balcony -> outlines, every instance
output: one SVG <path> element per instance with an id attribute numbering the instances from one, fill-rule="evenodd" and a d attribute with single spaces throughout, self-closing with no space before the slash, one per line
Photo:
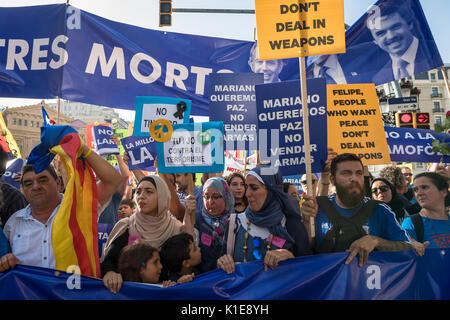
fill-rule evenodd
<path id="1" fill-rule="evenodd" d="M 442 98 L 443 97 L 442 93 L 431 93 L 431 98 Z"/>
<path id="2" fill-rule="evenodd" d="M 432 111 L 434 113 L 443 113 L 446 111 L 442 108 L 433 108 Z"/>

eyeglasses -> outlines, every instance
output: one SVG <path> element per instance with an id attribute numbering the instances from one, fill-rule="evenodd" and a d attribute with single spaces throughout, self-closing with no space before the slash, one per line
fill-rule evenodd
<path id="1" fill-rule="evenodd" d="M 377 194 L 379 189 L 382 192 L 387 192 L 389 189 L 389 187 L 385 185 L 383 186 L 378 187 L 380 188 L 372 188 L 372 192 L 373 194 Z"/>
<path id="2" fill-rule="evenodd" d="M 220 200 L 218 199 L 224 198 L 220 195 L 215 194 L 215 195 L 210 196 L 206 195 L 203 196 L 203 199 L 207 201 L 211 200 L 211 199 L 215 201 Z"/>
<path id="3" fill-rule="evenodd" d="M 306 185 L 307 183 L 307 182 L 305 179 L 304 181 L 299 181 L 302 183 L 300 184 Z M 313 179 L 312 180 L 312 184 L 316 183 L 317 180 Z"/>
<path id="4" fill-rule="evenodd" d="M 253 257 L 257 260 L 261 260 L 263 256 L 261 251 L 262 241 L 259 239 L 255 237 L 253 240 L 253 246 L 254 248 L 253 253 Z"/>

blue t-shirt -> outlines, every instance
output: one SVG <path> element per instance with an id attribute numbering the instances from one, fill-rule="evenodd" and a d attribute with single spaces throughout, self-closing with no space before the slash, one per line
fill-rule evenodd
<path id="1" fill-rule="evenodd" d="M 430 242 L 428 248 L 450 248 L 450 220 L 439 220 L 427 218 L 421 216 L 423 222 L 424 228 L 424 233 L 423 242 L 428 241 Z M 410 217 L 409 217 L 404 220 L 402 224 L 402 228 L 408 233 L 411 238 L 417 239 L 417 235 L 412 221 Z"/>
<path id="2" fill-rule="evenodd" d="M 4 233 L 2 228 L 0 226 L 0 258 L 9 252 L 9 244 L 7 239 Z"/>
<path id="3" fill-rule="evenodd" d="M 122 196 L 119 192 L 115 192 L 112 197 L 109 203 L 108 204 L 100 214 L 99 218 L 98 223 L 115 224 L 119 221 L 118 213 L 121 201 L 122 201 Z"/>
<path id="4" fill-rule="evenodd" d="M 376 206 L 374 211 L 368 221 L 363 227 L 367 234 L 375 236 L 392 241 L 405 241 L 409 242 L 410 240 L 406 232 L 401 227 L 395 217 L 395 213 L 391 210 L 389 206 L 383 203 L 381 203 Z M 325 236 L 325 235 L 332 225 L 330 221 L 323 211 L 319 208 L 318 213 L 315 219 L 316 244 L 316 248 L 319 248 L 321 243 Z M 343 217 L 350 218 L 358 212 L 358 210 L 371 198 L 365 197 L 362 204 L 357 207 L 349 209 L 341 208 L 336 201 L 336 194 L 328 196 L 334 206 Z"/>

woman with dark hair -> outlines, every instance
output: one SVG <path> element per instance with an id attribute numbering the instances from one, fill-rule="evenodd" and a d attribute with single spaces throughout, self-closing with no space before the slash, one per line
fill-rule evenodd
<path id="1" fill-rule="evenodd" d="M 418 214 L 405 219 L 402 224 L 402 228 L 407 231 L 412 240 L 423 243 L 425 249 L 429 245 L 430 248 L 446 248 L 450 247 L 450 228 L 449 211 L 446 205 L 445 200 L 449 193 L 449 178 L 433 172 L 425 172 L 415 176 L 413 183 L 413 190 L 418 203 L 422 209 Z"/>
<path id="2" fill-rule="evenodd" d="M 246 191 L 245 177 L 239 172 L 234 172 L 226 177 L 227 182 L 234 197 L 235 202 L 234 207 L 234 213 L 240 213 L 244 212 L 248 205 L 248 201 L 245 195 Z"/>
<path id="3" fill-rule="evenodd" d="M 307 232 L 301 220 L 299 205 L 293 197 L 283 192 L 282 178 L 279 172 L 268 166 L 259 166 L 249 171 L 246 177 L 247 190 L 246 194 L 249 204 L 244 213 L 231 215 L 227 235 L 227 249 L 217 262 L 217 266 L 228 273 L 234 272 L 236 262 L 247 262 L 257 260 L 263 260 L 267 271 L 267 267 L 275 268 L 280 261 L 304 255 L 311 254 Z"/>
<path id="4" fill-rule="evenodd" d="M 144 241 L 159 250 L 163 243 L 172 236 L 183 232 L 187 232 L 194 236 L 194 232 L 191 220 L 191 216 L 195 211 L 195 200 L 193 196 L 186 199 L 186 209 L 183 223 L 169 214 L 170 198 L 170 193 L 167 185 L 163 179 L 158 176 L 145 176 L 138 183 L 134 197 L 134 200 L 137 206 L 135 214 L 129 217 L 119 220 L 114 226 L 108 238 L 103 255 L 103 260 L 101 264 L 101 269 L 105 286 L 110 289 L 113 293 L 117 293 L 120 289 L 123 281 L 118 269 L 118 262 L 121 251 L 126 245 L 139 241 Z"/>
<path id="5" fill-rule="evenodd" d="M 373 199 L 376 200 L 381 201 L 387 204 L 395 214 L 396 220 L 401 224 L 405 217 L 408 216 L 404 206 L 404 202 L 400 199 L 394 187 L 387 179 L 383 178 L 374 178 L 371 184 L 371 190 Z"/>
<path id="6" fill-rule="evenodd" d="M 201 263 L 197 268 L 200 274 L 218 268 L 216 263 L 225 245 L 225 230 L 227 229 L 230 216 L 234 211 L 234 197 L 226 181 L 220 177 L 212 177 L 207 180 L 203 186 L 203 205 L 200 213 L 197 209 L 196 216 L 195 229 L 198 234 L 199 246 L 201 251 L 202 259 Z"/>

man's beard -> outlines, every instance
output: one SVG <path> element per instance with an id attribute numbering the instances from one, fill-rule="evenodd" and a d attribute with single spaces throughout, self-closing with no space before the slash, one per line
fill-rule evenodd
<path id="1" fill-rule="evenodd" d="M 349 187 L 345 187 L 337 183 L 335 184 L 337 196 L 338 196 L 340 201 L 347 207 L 352 208 L 357 206 L 362 203 L 363 200 L 365 196 L 364 189 L 364 187 L 356 182 L 353 182 Z M 354 186 L 358 187 L 358 188 L 360 192 L 356 194 L 357 193 L 351 193 L 347 190 Z"/>

